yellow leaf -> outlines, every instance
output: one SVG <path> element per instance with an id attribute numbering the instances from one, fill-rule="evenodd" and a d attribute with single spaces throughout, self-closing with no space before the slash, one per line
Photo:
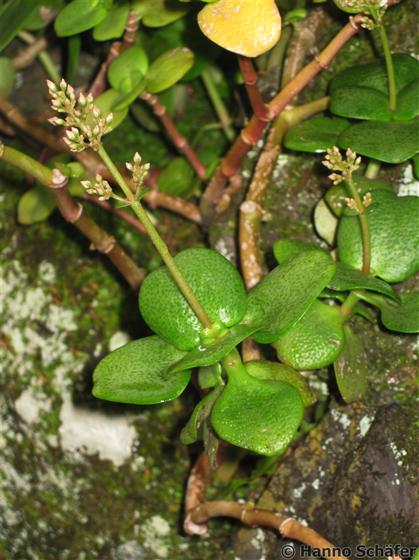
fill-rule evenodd
<path id="1" fill-rule="evenodd" d="M 216 3 L 207 4 L 198 14 L 198 23 L 202 32 L 211 40 L 220 46 L 232 52 L 250 57 L 259 56 L 273 47 L 279 39 L 281 31 L 281 18 L 274 0 L 220 0 Z"/>

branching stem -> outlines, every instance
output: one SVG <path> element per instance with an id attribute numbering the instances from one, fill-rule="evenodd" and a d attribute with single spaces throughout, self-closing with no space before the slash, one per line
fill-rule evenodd
<path id="1" fill-rule="evenodd" d="M 32 158 L 13 148 L 0 144 L 0 158 L 34 177 L 41 183 L 50 189 L 55 199 L 58 208 L 65 220 L 73 224 L 83 235 L 87 237 L 96 249 L 107 256 L 134 289 L 138 288 L 145 276 L 145 271 L 139 268 L 120 246 L 114 237 L 109 235 L 86 214 L 82 205 L 71 196 L 66 186 L 67 178 L 57 170 L 53 170 L 41 164 Z"/>

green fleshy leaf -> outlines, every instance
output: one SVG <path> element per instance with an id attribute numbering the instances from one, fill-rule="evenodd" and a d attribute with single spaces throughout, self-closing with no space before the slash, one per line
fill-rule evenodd
<path id="1" fill-rule="evenodd" d="M 22 28 L 25 21 L 42 1 L 40 0 L 11 0 L 0 7 L 0 19 L 1 23 L 0 30 L 0 52 L 14 39 L 18 31 Z"/>
<path id="2" fill-rule="evenodd" d="M 345 402 L 349 403 L 361 400 L 365 394 L 367 389 L 367 367 L 365 351 L 361 339 L 353 333 L 349 326 L 345 324 L 344 328 L 345 338 L 345 346 L 342 352 L 333 365 L 337 384 L 341 395 Z"/>
<path id="3" fill-rule="evenodd" d="M 190 164 L 183 157 L 177 157 L 172 159 L 168 165 L 163 169 L 158 178 L 158 182 L 159 190 L 173 196 L 177 196 L 186 197 L 191 194 L 191 185 L 193 189 L 194 171 Z"/>
<path id="4" fill-rule="evenodd" d="M 263 380 L 281 381 L 288 383 L 296 388 L 299 392 L 301 398 L 305 407 L 311 406 L 316 400 L 309 386 L 307 379 L 297 371 L 284 364 L 263 360 L 247 361 L 245 367 L 250 375 L 258 379 Z"/>
<path id="5" fill-rule="evenodd" d="M 172 364 L 180 359 L 185 354 L 156 336 L 152 336 L 130 342 L 124 346 L 113 351 L 100 362 L 96 368 L 93 375 L 94 384 L 93 395 L 98 398 L 110 401 L 141 405 L 156 404 L 175 399 L 183 392 L 190 380 L 191 371 L 183 371 L 176 374 L 168 374 L 168 370 Z"/>
<path id="6" fill-rule="evenodd" d="M 397 109 L 393 116 L 394 120 L 403 121 L 413 119 L 419 115 L 419 78 L 417 78 L 402 89 L 397 96 Z"/>
<path id="7" fill-rule="evenodd" d="M 280 381 L 260 380 L 250 375 L 243 366 L 233 375 L 229 375 L 228 382 L 221 395 L 217 400 L 212 410 L 211 417 L 211 423 L 218 436 L 229 443 L 256 453 L 269 456 L 284 451 L 293 439 L 302 420 L 304 406 L 298 390 L 288 383 Z"/>
<path id="8" fill-rule="evenodd" d="M 183 250 L 174 257 L 175 262 L 189 284 L 194 294 L 205 310 L 211 322 L 220 324 L 225 327 L 230 327 L 240 322 L 246 311 L 247 298 L 242 279 L 235 267 L 224 257 L 214 250 L 203 248 L 196 248 Z M 139 297 L 140 311 L 145 321 L 154 332 L 182 350 L 190 350 L 200 345 L 202 327 L 196 316 L 175 283 L 166 267 L 161 267 L 148 275 L 142 284 Z M 195 365 L 211 365 L 211 361 L 207 363 L 198 363 Z"/>
<path id="9" fill-rule="evenodd" d="M 336 263 L 336 271 L 334 276 L 327 286 L 330 288 L 339 291 L 348 291 L 356 289 L 365 289 L 381 293 L 399 302 L 400 298 L 396 291 L 386 282 L 377 278 L 367 275 L 340 262 Z"/>
<path id="10" fill-rule="evenodd" d="M 383 190 L 372 191 L 372 204 L 365 210 L 369 225 L 371 245 L 371 274 L 377 276 L 390 283 L 403 281 L 415 273 L 419 268 L 419 230 L 417 226 L 419 222 L 419 198 L 411 196 L 397 197 L 394 193 Z M 362 243 L 358 216 L 343 216 L 339 224 L 337 242 L 339 259 L 345 264 L 356 269 L 362 269 Z"/>
<path id="11" fill-rule="evenodd" d="M 274 242 L 273 248 L 273 252 L 276 260 L 278 264 L 282 264 L 289 258 L 307 251 L 312 250 L 322 251 L 327 252 L 318 245 L 314 243 L 310 243 L 297 240 L 287 239 L 283 239 Z"/>
<path id="12" fill-rule="evenodd" d="M 96 25 L 93 31 L 93 36 L 96 41 L 106 41 L 119 38 L 123 35 L 129 11 L 129 3 L 124 3 L 122 4 L 116 4 L 112 6 L 107 15 L 98 25 Z"/>
<path id="13" fill-rule="evenodd" d="M 297 370 L 312 370 L 327 366 L 335 360 L 343 349 L 345 342 L 343 327 L 344 318 L 340 312 L 340 308 L 330 306 L 320 301 L 315 301 L 299 321 L 277 340 L 273 344 L 278 356 L 283 362 Z"/>
<path id="14" fill-rule="evenodd" d="M 259 330 L 253 334 L 254 341 L 262 343 L 270 343 L 278 339 L 278 337 L 292 327 L 302 316 L 332 278 L 335 271 L 335 264 L 327 253 L 321 250 L 311 250 L 288 259 L 283 265 L 278 266 L 273 270 L 258 284 L 250 291 L 248 298 L 248 311 L 244 323 L 257 326 Z"/>
<path id="15" fill-rule="evenodd" d="M 222 386 L 218 386 L 201 400 L 196 406 L 190 418 L 185 426 L 182 430 L 180 436 L 180 441 L 184 444 L 188 445 L 193 443 L 200 439 L 200 432 L 204 422 L 208 418 L 217 399 L 222 392 L 224 387 Z"/>
<path id="16" fill-rule="evenodd" d="M 290 129 L 285 135 L 284 144 L 287 149 L 314 153 L 325 152 L 327 148 L 337 145 L 339 135 L 351 125 L 348 120 L 334 117 L 334 118 L 327 117 L 319 115 L 306 120 Z"/>
<path id="17" fill-rule="evenodd" d="M 11 59 L 7 57 L 0 57 L 0 97 L 7 98 L 12 92 L 14 88 L 15 82 L 15 78 L 16 72 L 13 63 Z"/>
<path id="18" fill-rule="evenodd" d="M 331 97 L 330 109 L 332 113 L 344 117 L 349 117 L 357 119 L 388 121 L 392 119 L 392 113 L 389 108 L 388 94 L 374 89 L 361 86 L 348 86 L 337 89 Z"/>
<path id="19" fill-rule="evenodd" d="M 112 0 L 73 0 L 62 9 L 55 20 L 54 27 L 56 32 L 59 37 L 64 37 L 77 34 L 83 32 L 96 26 L 105 19 L 112 4 Z"/>
<path id="20" fill-rule="evenodd" d="M 165 26 L 174 21 L 184 16 L 187 12 L 189 8 L 182 3 L 175 0 L 134 0 L 131 4 L 131 10 L 135 12 L 141 19 L 143 24 L 150 27 L 160 27 Z"/>
<path id="21" fill-rule="evenodd" d="M 153 93 L 158 93 L 169 88 L 181 79 L 190 69 L 193 65 L 194 61 L 194 57 L 193 53 L 190 49 L 183 47 L 179 47 L 166 52 L 156 59 L 151 65 L 147 75 L 147 90 Z"/>
<path id="22" fill-rule="evenodd" d="M 314 225 L 316 232 L 319 237 L 327 242 L 330 246 L 334 246 L 338 222 L 335 216 L 329 208 L 324 199 L 320 199 L 315 207 L 313 217 Z"/>
<path id="23" fill-rule="evenodd" d="M 414 58 L 406 54 L 396 54 L 392 56 L 395 73 L 396 90 L 398 99 L 396 111 L 392 112 L 388 109 L 388 81 L 386 67 L 384 59 L 367 64 L 348 68 L 333 78 L 330 84 L 331 101 L 330 110 L 337 115 L 351 118 L 370 119 L 381 121 L 387 121 L 391 119 L 404 120 L 415 118 L 418 110 L 417 93 L 418 85 L 416 81 L 419 77 L 419 62 Z"/>
<path id="24" fill-rule="evenodd" d="M 329 188 L 325 195 L 324 199 L 329 207 L 336 216 L 339 217 L 344 213 L 353 215 L 353 211 L 348 212 L 348 208 L 345 200 L 348 196 L 348 191 L 345 181 Z M 367 193 L 379 189 L 387 190 L 393 192 L 392 186 L 387 182 L 380 179 L 371 179 L 359 174 L 353 174 L 353 181 L 362 199 L 362 197 Z"/>
<path id="25" fill-rule="evenodd" d="M 239 324 L 232 327 L 224 336 L 208 346 L 200 346 L 191 350 L 176 364 L 172 367 L 171 371 L 181 371 L 185 369 L 191 369 L 196 367 L 209 366 L 215 364 L 224 358 L 242 341 L 252 335 L 257 327 L 252 325 Z"/>
<path id="26" fill-rule="evenodd" d="M 148 60 L 145 51 L 140 47 L 132 46 L 112 61 L 108 71 L 108 79 L 112 88 L 122 93 L 126 94 L 135 89 L 142 80 L 147 72 L 148 68 Z"/>
<path id="27" fill-rule="evenodd" d="M 378 307 L 381 313 L 381 320 L 384 326 L 390 330 L 403 333 L 414 333 L 419 332 L 419 290 L 412 292 L 406 292 L 401 294 L 401 302 L 399 305 L 379 295 L 364 292 L 360 292 L 361 297 L 370 303 Z"/>
<path id="28" fill-rule="evenodd" d="M 415 178 L 419 180 L 419 154 L 418 154 L 412 158 L 413 171 Z"/>
<path id="29" fill-rule="evenodd" d="M 17 211 L 19 224 L 29 225 L 46 220 L 56 207 L 55 200 L 51 192 L 45 186 L 37 185 L 24 193 L 24 195 L 20 198 Z"/>
<path id="30" fill-rule="evenodd" d="M 398 122 L 393 121 L 387 122 L 369 121 L 352 125 L 344 131 L 339 137 L 337 145 L 344 149 L 349 148 L 362 155 L 381 161 L 394 164 L 401 163 L 413 157 L 418 152 L 419 121 L 415 120 Z"/>

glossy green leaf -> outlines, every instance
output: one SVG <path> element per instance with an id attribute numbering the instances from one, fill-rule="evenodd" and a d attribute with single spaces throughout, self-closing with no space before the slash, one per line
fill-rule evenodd
<path id="1" fill-rule="evenodd" d="M 312 405 L 316 400 L 311 390 L 307 380 L 303 375 L 287 365 L 276 362 L 272 362 L 264 360 L 247 361 L 245 367 L 249 374 L 254 377 L 261 380 L 265 380 L 280 381 L 288 383 L 296 388 L 298 391 L 305 407 Z"/>
<path id="2" fill-rule="evenodd" d="M 147 75 L 147 90 L 153 93 L 158 93 L 170 87 L 180 80 L 192 66 L 194 62 L 194 56 L 191 50 L 183 47 L 179 47 L 166 52 L 156 59 L 151 65 Z"/>
<path id="3" fill-rule="evenodd" d="M 378 295 L 360 291 L 359 295 L 366 301 L 379 308 L 381 315 L 381 320 L 384 326 L 390 330 L 405 333 L 414 333 L 419 332 L 419 291 L 407 292 L 401 294 L 401 303 L 399 304 Z"/>
<path id="4" fill-rule="evenodd" d="M 353 211 L 349 211 L 345 200 L 348 196 L 348 191 L 345 181 L 329 188 L 326 193 L 324 198 L 328 206 L 337 217 L 340 217 L 344 212 L 348 214 L 353 214 Z M 370 179 L 360 174 L 353 174 L 353 181 L 362 199 L 362 197 L 367 193 L 379 189 L 387 190 L 393 192 L 392 186 L 386 181 L 379 179 Z"/>
<path id="5" fill-rule="evenodd" d="M 187 13 L 189 7 L 183 3 L 176 0 L 134 0 L 131 4 L 131 10 L 137 13 L 143 24 L 150 27 L 159 27 L 164 26 L 180 18 Z"/>
<path id="6" fill-rule="evenodd" d="M 19 223 L 29 225 L 43 221 L 48 218 L 55 208 L 55 200 L 51 192 L 43 186 L 37 185 L 24 193 L 24 195 L 20 198 L 17 211 Z"/>
<path id="7" fill-rule="evenodd" d="M 344 401 L 349 403 L 361 400 L 365 394 L 367 389 L 367 374 L 368 372 L 365 351 L 361 339 L 357 335 L 353 333 L 349 326 L 345 324 L 344 328 L 345 338 L 345 346 L 342 352 L 333 365 L 337 384 L 341 395 Z"/>
<path id="8" fill-rule="evenodd" d="M 42 0 L 10 0 L 10 1 L 1 6 L 0 7 L 0 52 L 14 39 L 18 31 L 22 28 L 25 21 L 38 5 L 42 4 Z"/>
<path id="9" fill-rule="evenodd" d="M 273 344 L 278 356 L 283 362 L 297 370 L 312 370 L 327 366 L 335 360 L 342 350 L 345 343 L 343 328 L 344 319 L 338 307 L 332 307 L 320 301 L 315 301 L 299 321 L 284 334 L 277 339 Z"/>
<path id="10" fill-rule="evenodd" d="M 314 243 L 305 242 L 297 240 L 287 239 L 283 239 L 275 241 L 273 247 L 273 251 L 276 261 L 280 264 L 282 264 L 289 258 L 307 251 L 314 250 L 327 252 L 318 245 Z"/>
<path id="11" fill-rule="evenodd" d="M 182 357 L 183 353 L 156 336 L 152 336 L 130 342 L 124 346 L 113 351 L 101 361 L 95 369 L 93 376 L 94 385 L 93 390 L 93 395 L 98 398 L 111 401 L 133 404 L 156 404 L 175 399 L 184 391 L 190 380 L 191 371 L 183 371 L 176 374 L 168 374 L 168 368 Z"/>
<path id="12" fill-rule="evenodd" d="M 269 456 L 284 451 L 293 439 L 302 420 L 304 405 L 297 389 L 288 383 L 280 381 L 260 380 L 248 374 L 244 366 L 234 375 L 230 375 L 226 386 L 212 409 L 211 418 L 212 425 L 218 436 L 229 443 L 256 453 Z"/>
<path id="13" fill-rule="evenodd" d="M 110 113 L 113 113 L 112 128 L 114 129 L 122 123 L 128 113 L 128 107 L 123 108 L 118 110 L 114 107 L 117 102 L 121 100 L 121 95 L 117 90 L 109 89 L 103 93 L 94 100 L 95 105 L 101 110 L 102 114 L 106 115 Z"/>
<path id="14" fill-rule="evenodd" d="M 246 294 L 241 276 L 232 264 L 224 257 L 214 250 L 203 248 L 195 248 L 182 251 L 174 257 L 176 264 L 188 282 L 194 294 L 205 310 L 211 322 L 220 324 L 227 327 L 237 324 L 243 317 L 246 311 Z M 182 350 L 190 350 L 198 346 L 201 341 L 200 335 L 202 327 L 196 316 L 174 282 L 166 267 L 162 267 L 147 276 L 141 287 L 139 297 L 140 310 L 144 319 L 152 330 Z M 196 365 L 210 365 L 211 362 Z"/>
<path id="15" fill-rule="evenodd" d="M 413 171 L 415 178 L 419 180 L 419 154 L 418 154 L 412 158 Z"/>
<path id="16" fill-rule="evenodd" d="M 409 121 L 397 122 L 393 121 L 387 122 L 369 121 L 352 125 L 343 132 L 339 137 L 338 144 L 341 148 L 349 148 L 362 155 L 381 161 L 394 164 L 401 163 L 414 156 L 418 150 L 419 123 L 416 119 Z"/>
<path id="17" fill-rule="evenodd" d="M 334 118 L 327 117 L 319 115 L 306 120 L 290 129 L 285 136 L 284 143 L 285 147 L 291 150 L 310 152 L 314 153 L 325 152 L 327 148 L 337 145 L 337 139 L 342 132 L 350 126 L 349 120 L 334 117 Z"/>
<path id="18" fill-rule="evenodd" d="M 190 369 L 203 366 L 209 366 L 217 363 L 224 358 L 241 342 L 253 334 L 257 327 L 253 325 L 238 324 L 232 327 L 224 336 L 208 346 L 201 345 L 191 350 L 176 364 L 172 367 L 172 371 L 181 371 L 184 369 Z"/>
<path id="19" fill-rule="evenodd" d="M 248 299 L 248 310 L 245 321 L 248 325 L 256 325 L 260 329 L 252 336 L 256 342 L 271 343 L 298 321 L 332 278 L 336 267 L 330 256 L 324 251 L 312 250 L 295 256 L 287 260 L 283 265 L 279 265 L 273 270 L 258 284 L 250 291 Z"/>
<path id="20" fill-rule="evenodd" d="M 397 96 L 397 109 L 393 116 L 394 120 L 404 121 L 415 118 L 419 113 L 419 78 L 417 78 L 402 89 Z"/>
<path id="21" fill-rule="evenodd" d="M 186 197 L 191 194 L 191 187 L 193 190 L 194 184 L 194 171 L 190 164 L 182 157 L 178 157 L 172 159 L 168 165 L 163 169 L 158 178 L 158 182 L 159 190 L 173 196 Z"/>
<path id="22" fill-rule="evenodd" d="M 218 386 L 202 399 L 196 406 L 189 420 L 181 432 L 180 437 L 180 441 L 184 444 L 188 445 L 193 443 L 200 439 L 200 431 L 204 421 L 208 418 L 217 399 L 223 390 L 223 386 Z"/>
<path id="23" fill-rule="evenodd" d="M 388 109 L 388 81 L 386 67 L 384 59 L 367 64 L 348 68 L 333 78 L 330 84 L 331 101 L 330 110 L 337 115 L 345 117 L 386 121 L 393 119 L 400 120 L 410 120 L 416 116 L 419 108 L 418 95 L 419 62 L 414 57 L 401 53 L 392 55 L 395 74 L 397 98 L 397 109 L 393 112 Z"/>
<path id="24" fill-rule="evenodd" d="M 314 226 L 317 234 L 320 238 L 326 241 L 330 246 L 334 246 L 338 222 L 338 220 L 329 208 L 324 199 L 320 199 L 318 203 L 316 204 L 313 215 Z"/>
<path id="25" fill-rule="evenodd" d="M 54 27 L 56 32 L 59 37 L 64 37 L 80 33 L 94 27 L 106 18 L 108 12 L 112 5 L 112 0 L 73 0 L 62 9 L 54 23 Z"/>
<path id="26" fill-rule="evenodd" d="M 106 17 L 97 25 L 95 27 L 93 31 L 93 36 L 96 41 L 106 41 L 119 38 L 123 35 L 129 11 L 129 3 L 124 3 L 122 4 L 114 4 L 109 11 Z"/>
<path id="27" fill-rule="evenodd" d="M 0 97 L 7 98 L 12 92 L 14 88 L 16 71 L 13 64 L 11 59 L 7 57 L 0 57 Z"/>
<path id="28" fill-rule="evenodd" d="M 348 291 L 356 289 L 365 289 L 381 293 L 397 301 L 400 299 L 397 293 L 387 282 L 363 273 L 359 270 L 354 269 L 340 262 L 337 262 L 335 275 L 329 283 L 328 287 L 334 290 L 341 291 Z"/>
<path id="29" fill-rule="evenodd" d="M 369 225 L 371 245 L 371 275 L 378 276 L 389 283 L 403 281 L 415 273 L 419 268 L 419 198 L 411 196 L 397 197 L 394 193 L 383 190 L 372 191 L 372 204 L 365 210 Z M 362 269 L 362 243 L 360 231 L 359 220 L 357 216 L 344 216 L 340 221 L 337 238 L 337 243 L 339 259 L 345 264 L 356 269 Z"/>
<path id="30" fill-rule="evenodd" d="M 332 113 L 340 116 L 361 119 L 385 121 L 389 121 L 392 117 L 392 113 L 389 108 L 388 94 L 374 89 L 361 86 L 348 86 L 337 89 L 331 97 L 330 109 Z"/>
<path id="31" fill-rule="evenodd" d="M 140 47 L 132 46 L 112 61 L 108 71 L 108 80 L 112 88 L 122 93 L 129 93 L 141 82 L 148 70 L 148 60 L 145 51 Z"/>

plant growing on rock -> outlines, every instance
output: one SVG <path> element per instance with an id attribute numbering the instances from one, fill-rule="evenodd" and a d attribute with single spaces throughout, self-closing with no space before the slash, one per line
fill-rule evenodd
<path id="1" fill-rule="evenodd" d="M 216 156 L 207 166 L 176 128 L 156 94 L 167 90 L 191 72 L 200 77 L 212 60 L 200 60 L 189 47 L 179 45 L 183 28 L 172 28 L 172 48 L 153 58 L 134 40 L 139 20 L 153 29 L 180 20 L 189 8 L 185 1 L 172 8 L 146 0 L 118 4 L 105 0 L 89 3 L 74 0 L 60 7 L 54 26 L 59 37 L 72 37 L 91 28 L 96 41 L 123 38 L 109 55 L 88 93 L 78 93 L 64 80 L 48 82 L 53 110 L 59 113 L 49 123 L 66 128 L 64 135 L 54 136 L 42 129 L 26 126 L 28 132 L 51 147 L 57 143 L 78 161 L 53 159 L 48 167 L 12 147 L 0 144 L 0 157 L 30 174 L 51 191 L 35 187 L 21 199 L 20 214 L 34 207 L 44 220 L 56 206 L 103 254 L 108 255 L 132 286 L 139 289 L 139 311 L 154 335 L 134 340 L 103 358 L 95 368 L 93 394 L 100 399 L 139 405 L 163 403 L 179 397 L 195 376 L 202 397 L 179 436 L 186 445 L 202 439 L 211 464 L 215 467 L 220 441 L 262 455 L 280 457 L 303 432 L 304 411 L 315 402 L 307 380 L 308 372 L 332 365 L 342 398 L 348 403 L 364 398 L 368 375 L 362 341 L 354 332 L 351 321 L 355 314 L 374 322 L 376 309 L 385 329 L 406 333 L 419 331 L 419 293 L 395 289 L 392 284 L 406 281 L 419 270 L 418 238 L 419 198 L 397 196 L 389 183 L 377 178 L 378 162 L 396 164 L 417 157 L 417 130 L 419 62 L 407 54 L 391 55 L 383 26 L 384 5 L 373 3 L 338 2 L 339 7 L 356 15 L 318 56 L 267 103 L 257 87 L 258 76 L 251 59 L 266 52 L 278 42 L 282 21 L 274 0 L 253 3 L 236 0 L 211 1 L 198 13 L 198 23 L 204 34 L 224 49 L 236 53 L 253 115 L 218 165 Z M 332 185 L 316 208 L 315 220 L 318 232 L 329 246 L 279 238 L 272 246 L 277 265 L 265 275 L 259 245 L 265 188 L 282 143 L 290 150 L 326 153 L 323 165 L 329 169 Z M 138 98 L 152 107 L 176 147 L 185 157 L 179 171 L 181 184 L 187 160 L 204 186 L 199 209 L 174 195 L 193 193 L 189 185 L 163 193 L 148 189 L 150 166 L 136 153 L 123 171 L 116 165 L 103 145 L 103 137 L 122 123 Z M 142 202 L 159 203 L 208 226 L 229 204 L 243 159 L 272 124 L 240 214 L 240 254 L 243 272 L 212 248 L 189 248 L 173 257 Z M 131 223 L 149 236 L 165 265 L 147 274 L 136 266 L 119 245 L 84 214 L 83 206 L 71 196 L 87 196 L 120 212 L 129 207 Z M 322 538 L 283 516 L 225 502 L 208 502 L 190 485 L 187 497 L 185 529 L 192 534 L 204 534 L 207 519 L 221 514 L 236 517 L 251 525 L 260 523 L 280 529 L 283 534 L 313 545 L 333 546 Z M 361 28 L 379 27 L 385 59 L 342 71 L 330 81 L 330 97 L 289 108 L 289 103 L 336 55 L 342 46 Z M 18 17 L 12 30 L 0 32 L 0 45 L 4 45 L 21 27 L 25 18 Z M 0 106 L 21 129 L 26 123 L 4 101 Z M 16 12 L 17 2 L 9 2 L 3 9 L 10 19 Z M 170 184 L 176 161 L 164 170 Z M 372 158 L 363 173 L 361 157 Z M 1 90 L 6 97 L 10 92 L 10 83 Z M 232 132 L 224 120 L 226 137 Z M 220 115 L 220 98 L 214 101 Z M 333 116 L 317 114 L 327 109 Z M 277 361 L 265 359 L 277 353 Z"/>

